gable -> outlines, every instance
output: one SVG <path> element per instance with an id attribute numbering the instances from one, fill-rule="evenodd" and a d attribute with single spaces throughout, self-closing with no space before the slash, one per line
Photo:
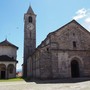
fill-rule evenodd
<path id="1" fill-rule="evenodd" d="M 78 23 L 74 20 L 70 22 L 57 30 L 56 31 L 52 33 L 51 38 L 51 42 L 57 42 L 60 49 L 73 49 L 72 43 L 75 42 L 77 43 L 78 48 L 77 49 L 81 50 L 90 49 L 90 32 L 88 31 Z"/>
<path id="2" fill-rule="evenodd" d="M 72 20 L 72 21 L 63 26 L 57 30 L 52 33 L 57 33 L 57 35 L 61 33 L 62 32 L 74 29 L 76 32 L 76 30 L 80 30 L 81 32 L 86 33 L 89 35 L 90 35 L 90 32 L 87 30 L 77 22 L 74 20 Z"/>
<path id="3" fill-rule="evenodd" d="M 57 44 L 58 48 L 61 49 L 71 49 L 72 51 L 73 47 L 72 44 L 73 42 L 77 42 L 78 46 L 77 50 L 78 49 L 79 50 L 83 50 L 90 49 L 90 32 L 88 31 L 82 26 L 77 22 L 74 20 L 72 20 L 72 21 L 68 23 L 62 27 L 55 31 L 48 34 L 45 40 L 43 41 L 42 42 L 37 48 L 45 46 L 45 45 L 49 38 L 50 40 L 49 44 L 50 43 L 52 43 L 53 45 L 53 43 Z"/>

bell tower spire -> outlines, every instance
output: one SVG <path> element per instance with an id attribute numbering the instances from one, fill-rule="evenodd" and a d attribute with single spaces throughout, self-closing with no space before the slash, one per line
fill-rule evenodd
<path id="1" fill-rule="evenodd" d="M 24 67 L 23 73 L 24 77 L 27 77 L 27 60 L 34 52 L 36 48 L 36 16 L 31 6 L 30 5 L 27 11 L 24 16 L 24 58 L 23 69 Z"/>
<path id="2" fill-rule="evenodd" d="M 30 5 L 27 12 L 29 14 L 35 14 L 31 6 L 32 5 Z"/>

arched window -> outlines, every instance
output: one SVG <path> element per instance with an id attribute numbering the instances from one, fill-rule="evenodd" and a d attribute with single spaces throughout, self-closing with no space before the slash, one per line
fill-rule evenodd
<path id="1" fill-rule="evenodd" d="M 33 17 L 29 16 L 29 23 L 32 23 L 32 18 Z"/>
<path id="2" fill-rule="evenodd" d="M 13 64 L 9 64 L 8 67 L 8 72 L 11 74 L 13 74 L 14 69 L 14 65 Z"/>
<path id="3" fill-rule="evenodd" d="M 11 75 L 13 72 L 13 68 L 11 67 L 9 72 L 10 72 Z"/>
<path id="4" fill-rule="evenodd" d="M 49 51 L 49 48 L 47 48 L 47 51 Z"/>
<path id="5" fill-rule="evenodd" d="M 73 47 L 76 48 L 77 46 L 76 47 L 76 43 L 77 42 L 73 41 Z"/>
<path id="6" fill-rule="evenodd" d="M 46 49 L 49 54 L 49 48 Z"/>

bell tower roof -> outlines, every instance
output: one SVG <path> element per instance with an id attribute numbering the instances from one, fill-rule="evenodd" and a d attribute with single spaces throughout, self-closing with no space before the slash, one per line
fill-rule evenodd
<path id="1" fill-rule="evenodd" d="M 29 6 L 27 13 L 28 14 L 35 14 L 31 6 Z"/>

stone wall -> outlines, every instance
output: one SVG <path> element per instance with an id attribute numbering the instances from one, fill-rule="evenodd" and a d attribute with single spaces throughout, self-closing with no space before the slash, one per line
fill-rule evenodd
<path id="1" fill-rule="evenodd" d="M 40 45 L 36 50 L 32 56 L 31 62 L 32 64 L 32 76 L 36 78 L 48 79 L 49 78 L 71 78 L 71 64 L 72 60 L 76 60 L 77 61 L 79 65 L 79 69 L 80 77 L 90 76 L 90 33 L 77 23 L 75 21 L 71 21 L 73 22 L 69 23 L 56 31 L 49 34 L 47 37 Z M 76 45 L 74 46 L 73 42 L 75 42 Z"/>
<path id="2" fill-rule="evenodd" d="M 52 34 L 51 37 L 51 42 L 54 42 L 55 44 L 55 41 L 58 45 L 58 49 L 62 49 L 66 50 L 64 49 L 74 50 L 72 49 L 79 50 L 90 50 L 90 33 L 84 29 L 80 26 L 73 22 L 67 25 L 62 28 L 61 28 L 57 31 Z M 73 47 L 73 41 L 77 42 L 76 43 L 76 48 Z"/>
<path id="3" fill-rule="evenodd" d="M 81 77 L 89 76 L 90 78 L 90 52 L 88 51 L 58 51 L 58 62 L 59 76 L 61 78 L 65 78 L 72 77 L 71 74 L 71 61 L 73 60 L 77 60 L 79 64 L 80 76 Z"/>

